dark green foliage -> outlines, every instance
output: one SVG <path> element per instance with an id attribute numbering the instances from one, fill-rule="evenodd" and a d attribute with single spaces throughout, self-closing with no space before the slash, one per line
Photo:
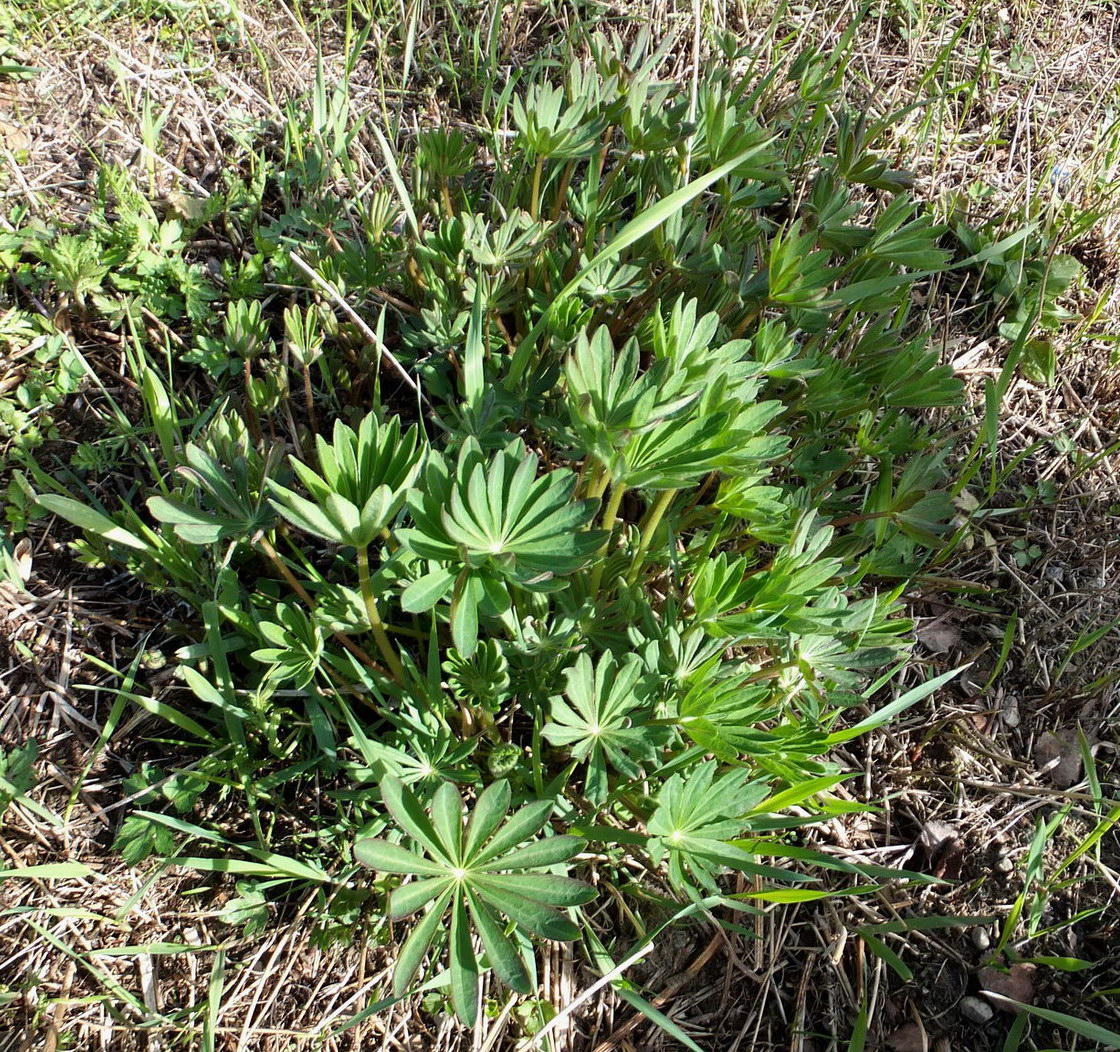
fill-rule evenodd
<path id="1" fill-rule="evenodd" d="M 274 860 L 273 828 L 258 816 L 291 801 L 315 832 L 285 850 L 310 852 L 310 840 L 408 882 L 379 884 L 394 920 L 425 911 L 405 939 L 394 989 L 403 995 L 446 927 L 453 1004 L 464 1019 L 475 1018 L 479 970 L 488 964 L 514 990 L 532 990 L 523 937 L 574 938 L 588 889 L 564 876 L 584 846 L 595 856 L 598 880 L 627 895 L 630 853 L 680 897 L 714 895 L 729 868 L 781 884 L 810 878 L 757 860 L 793 848 L 783 806 L 822 812 L 841 773 L 828 757 L 836 727 L 868 704 L 908 645 L 898 595 L 949 526 L 941 450 L 909 412 L 956 402 L 959 386 L 929 344 L 912 292 L 947 264 L 943 233 L 906 193 L 907 178 L 872 151 L 873 131 L 831 105 L 833 77 L 824 58 L 805 59 L 803 89 L 786 97 L 770 81 L 707 73 L 694 111 L 599 39 L 596 66 L 576 66 L 559 82 L 536 77 L 490 103 L 478 133 L 428 128 L 396 160 L 413 192 L 399 203 L 383 190 L 355 203 L 346 223 L 317 195 L 332 142 L 348 143 L 345 108 L 323 96 L 315 150 L 296 153 L 267 227 L 257 225 L 253 267 L 223 274 L 229 298 L 220 325 L 194 323 L 218 290 L 159 254 L 193 232 L 132 208 L 135 243 L 114 272 L 91 266 L 72 244 L 75 304 L 115 289 L 129 319 L 132 295 L 159 298 L 189 349 L 132 360 L 146 415 L 131 497 L 78 502 L 40 470 L 41 507 L 85 529 L 84 557 L 123 564 L 150 586 L 182 597 L 198 617 L 178 670 L 195 699 L 161 712 L 206 746 L 196 775 L 216 793 L 243 792 L 255 817 L 250 855 Z M 132 815 L 119 844 L 130 860 L 171 851 L 169 828 Z M 280 305 L 250 293 L 255 284 L 304 285 L 294 248 L 326 279 Z M 226 193 L 228 225 L 259 214 L 260 188 L 246 181 Z M 258 889 L 246 885 L 225 919 L 256 926 L 266 917 Z M 330 808 L 307 818 L 299 794 L 313 778 L 330 779 Z M 105 246 L 124 235 L 96 227 Z M 337 308 L 344 295 L 363 322 Z"/>

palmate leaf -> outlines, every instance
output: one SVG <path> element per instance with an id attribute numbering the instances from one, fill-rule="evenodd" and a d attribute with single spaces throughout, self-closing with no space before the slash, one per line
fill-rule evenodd
<path id="1" fill-rule="evenodd" d="M 681 412 L 697 397 L 697 392 L 683 392 L 684 376 L 665 385 L 666 363 L 639 375 L 639 347 L 636 340 L 628 341 L 620 352 L 615 350 L 608 327 L 602 325 L 590 339 L 581 331 L 576 346 L 565 367 L 565 374 L 570 423 L 585 451 L 608 463 L 617 450 L 625 446 L 633 434 Z"/>
<path id="2" fill-rule="evenodd" d="M 608 766 L 628 779 L 641 775 L 636 759 L 651 758 L 658 744 L 664 744 L 668 737 L 667 729 L 645 725 L 643 718 L 649 718 L 647 706 L 649 692 L 642 682 L 644 665 L 636 655 L 630 655 L 620 666 L 608 651 L 595 667 L 589 655 L 583 653 L 566 673 L 565 697 L 551 698 L 551 721 L 542 728 L 542 735 L 554 745 L 568 748 L 575 759 L 586 762 L 585 795 L 595 804 L 605 800 L 608 790 Z"/>
<path id="3" fill-rule="evenodd" d="M 723 664 L 718 660 L 709 662 L 694 674 L 677 706 L 677 720 L 682 731 L 700 746 L 727 762 L 735 762 L 745 753 L 754 752 L 750 747 L 768 739 L 769 732 L 759 729 L 760 723 L 777 715 L 777 707 L 772 701 L 772 687 L 765 685 L 744 685 L 741 676 L 719 675 Z"/>
<path id="4" fill-rule="evenodd" d="M 677 301 L 667 324 L 655 310 L 651 322 L 656 360 L 651 368 L 640 374 L 638 340 L 631 340 L 617 353 L 606 326 L 598 329 L 590 339 L 581 333 L 565 368 L 570 425 L 581 448 L 606 467 L 612 480 L 628 487 L 664 490 L 685 487 L 713 469 L 740 472 L 758 463 L 767 464 L 784 452 L 789 442 L 784 436 L 765 434 L 765 429 L 783 407 L 778 401 L 755 401 L 764 367 L 752 359 L 750 341 L 738 340 L 712 347 L 720 319 L 714 312 L 696 321 L 696 303 Z"/>
<path id="5" fill-rule="evenodd" d="M 561 910 L 577 907 L 595 895 L 589 887 L 568 877 L 534 871 L 564 863 L 583 848 L 585 841 L 569 835 L 534 839 L 548 821 L 554 806 L 551 800 L 529 802 L 507 819 L 511 791 L 508 781 L 495 781 L 480 794 L 465 825 L 463 799 L 451 783 L 440 784 L 427 809 L 399 779 L 389 776 L 381 782 L 382 797 L 390 813 L 425 853 L 420 855 L 392 842 L 365 837 L 355 844 L 356 859 L 377 871 L 418 876 L 390 893 L 389 913 L 395 920 L 429 907 L 401 946 L 393 986 L 395 996 L 403 996 L 446 923 L 450 909 L 449 956 L 452 1001 L 458 1015 L 470 1025 L 476 1020 L 481 967 L 471 944 L 471 928 L 479 933 L 490 965 L 505 984 L 518 992 L 531 993 L 529 974 L 500 917 L 529 932 L 548 939 L 567 940 L 578 938 L 579 928 Z"/>
<path id="6" fill-rule="evenodd" d="M 630 488 L 653 490 L 681 489 L 694 484 L 713 470 L 741 469 L 744 465 L 778 456 L 785 449 L 786 439 L 757 434 L 749 425 L 760 426 L 775 414 L 776 403 L 762 403 L 753 407 L 744 407 L 727 395 L 727 379 L 715 377 L 700 399 L 692 400 L 683 414 L 655 418 L 641 431 L 630 434 L 607 465 L 612 479 Z"/>
<path id="7" fill-rule="evenodd" d="M 656 309 L 649 318 L 654 358 L 659 363 L 664 363 L 675 382 L 680 384 L 685 392 L 711 395 L 715 384 L 720 384 L 736 429 L 748 434 L 759 433 L 784 408 L 780 402 L 756 400 L 764 378 L 775 367 L 766 361 L 770 351 L 765 333 L 755 340 L 737 339 L 719 342 L 720 315 L 714 311 L 697 318 L 698 302 L 681 298 L 676 299 L 667 319 Z"/>
<path id="8" fill-rule="evenodd" d="M 518 439 L 496 454 L 487 455 L 473 437 L 462 445 L 453 476 L 440 457 L 432 457 L 420 485 L 409 495 L 409 510 L 415 526 L 397 531 L 399 539 L 419 557 L 442 564 L 407 586 L 401 603 L 410 611 L 427 610 L 450 592 L 452 634 L 456 648 L 464 655 L 471 656 L 477 644 L 480 618 L 501 616 L 510 608 L 509 584 L 533 591 L 553 591 L 564 586 L 556 580 L 584 566 L 603 543 L 604 532 L 585 529 L 598 508 L 598 500 L 573 500 L 577 477 L 569 470 L 556 470 L 538 476 L 539 461 Z"/>
<path id="9" fill-rule="evenodd" d="M 410 509 L 416 528 L 399 531 L 401 539 L 420 556 L 445 562 L 456 561 L 474 569 L 487 565 L 531 588 L 531 577 L 568 574 L 582 566 L 604 540 L 601 531 L 581 531 L 597 510 L 598 502 L 591 500 L 572 501 L 577 476 L 567 470 L 552 471 L 537 477 L 539 461 L 518 439 L 488 459 L 473 438 L 462 446 L 454 477 L 438 469 L 425 476 L 423 492 L 410 498 Z"/>
<path id="10" fill-rule="evenodd" d="M 298 528 L 332 542 L 366 549 L 403 507 L 407 492 L 420 470 L 425 450 L 415 426 L 402 434 L 399 416 L 382 425 L 373 411 L 362 420 L 357 431 L 337 420 L 331 442 L 317 436 L 318 473 L 293 456 L 292 467 L 309 494 L 310 500 L 270 479 L 271 504 L 281 515 Z"/>
<path id="11" fill-rule="evenodd" d="M 258 628 L 265 642 L 272 645 L 253 650 L 251 657 L 271 666 L 271 673 L 280 681 L 293 680 L 296 688 L 306 688 L 318 671 L 323 657 L 324 639 L 319 625 L 298 606 L 289 603 L 280 605 L 273 611 L 278 621 L 261 621 Z"/>
<path id="12" fill-rule="evenodd" d="M 251 444 L 243 426 L 231 418 L 220 417 L 204 444 L 189 443 L 184 450 L 185 462 L 175 471 L 192 486 L 200 503 L 196 505 L 181 499 L 153 496 L 146 502 L 155 519 L 170 525 L 178 536 L 191 543 L 204 544 L 237 538 L 251 538 L 270 526 L 276 518 L 275 513 L 265 500 L 266 481 L 276 469 L 280 455 L 279 446 L 262 456 Z"/>
<path id="13" fill-rule="evenodd" d="M 679 888 L 690 889 L 689 873 L 706 889 L 715 890 L 714 875 L 725 866 L 756 872 L 751 855 L 727 843 L 739 835 L 748 823 L 745 817 L 769 795 L 766 781 L 750 781 L 750 771 L 735 768 L 717 776 L 717 761 L 711 760 L 689 770 L 687 779 L 678 773 L 666 780 L 657 796 L 658 806 L 647 825 L 652 838 L 649 844 L 651 855 L 658 860 L 668 851 L 670 879 Z"/>
<path id="14" fill-rule="evenodd" d="M 590 339 L 581 333 L 565 368 L 569 421 L 580 447 L 606 468 L 612 481 L 629 487 L 679 488 L 717 466 L 717 456 L 730 450 L 729 416 L 713 407 L 697 412 L 702 389 L 667 353 L 641 374 L 638 340 L 630 340 L 617 352 L 606 326 L 599 328 Z"/>
<path id="15" fill-rule="evenodd" d="M 496 640 L 490 639 L 477 649 L 472 657 L 467 658 L 452 649 L 442 665 L 451 692 L 461 702 L 483 706 L 493 713 L 497 713 L 508 698 L 508 689 L 510 685 L 509 661 Z"/>

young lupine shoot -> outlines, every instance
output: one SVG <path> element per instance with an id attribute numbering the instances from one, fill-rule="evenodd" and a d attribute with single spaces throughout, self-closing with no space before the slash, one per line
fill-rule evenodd
<path id="1" fill-rule="evenodd" d="M 310 499 L 270 479 L 271 504 L 292 525 L 322 540 L 359 549 L 368 548 L 402 509 L 410 487 L 420 471 L 425 451 L 415 427 L 403 433 L 399 416 L 381 424 L 374 412 L 362 419 L 357 431 L 339 421 L 335 424 L 332 441 L 317 436 L 318 472 L 294 456 L 290 461 L 297 477 L 310 494 Z"/>

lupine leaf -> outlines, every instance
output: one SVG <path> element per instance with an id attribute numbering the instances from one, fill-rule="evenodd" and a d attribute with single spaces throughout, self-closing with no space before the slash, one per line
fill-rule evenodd
<path id="1" fill-rule="evenodd" d="M 490 907 L 475 892 L 467 892 L 470 915 L 482 939 L 483 945 L 492 966 L 500 979 L 510 988 L 522 994 L 529 994 L 532 990 L 527 970 L 516 949 L 503 932 Z"/>
<path id="2" fill-rule="evenodd" d="M 437 934 L 440 930 L 445 911 L 454 891 L 454 887 L 449 887 L 420 921 L 412 929 L 397 953 L 397 960 L 393 975 L 393 992 L 395 996 L 403 996 L 406 992 Z"/>
<path id="3" fill-rule="evenodd" d="M 535 868 L 548 866 L 565 861 L 581 851 L 585 846 L 585 841 L 578 837 L 562 835 L 542 839 L 515 849 L 496 858 L 489 859 L 486 863 L 476 862 L 477 867 L 487 870 Z"/>
<path id="4" fill-rule="evenodd" d="M 361 863 L 373 869 L 387 873 L 438 875 L 446 872 L 444 867 L 391 842 L 369 837 L 357 840 L 355 844 L 355 855 Z"/>
<path id="5" fill-rule="evenodd" d="M 389 899 L 390 907 L 389 914 L 392 919 L 399 920 L 421 909 L 444 892 L 447 888 L 451 879 L 445 874 L 441 876 L 427 877 L 404 884 L 392 892 Z M 377 866 L 378 870 L 385 867 Z"/>

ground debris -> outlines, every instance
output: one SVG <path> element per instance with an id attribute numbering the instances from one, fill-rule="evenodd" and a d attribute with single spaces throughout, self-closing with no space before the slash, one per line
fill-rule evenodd
<path id="1" fill-rule="evenodd" d="M 1010 966 L 1007 972 L 988 965 L 979 970 L 978 979 L 983 993 L 992 993 L 1023 1004 L 1033 1004 L 1036 966 L 1025 961 Z M 1018 1008 L 996 999 L 995 1006 L 1006 1012 L 1016 1013 Z"/>
<path id="2" fill-rule="evenodd" d="M 918 1023 L 910 1023 L 899 1028 L 889 1035 L 886 1040 L 886 1047 L 893 1052 L 929 1052 L 930 1045 L 926 1030 Z"/>
<path id="3" fill-rule="evenodd" d="M 1052 784 L 1059 788 L 1068 788 L 1074 785 L 1081 779 L 1082 761 L 1080 748 L 1075 732 L 1060 729 L 1058 732 L 1044 731 L 1036 741 L 1033 757 L 1039 768 L 1046 773 Z"/>

